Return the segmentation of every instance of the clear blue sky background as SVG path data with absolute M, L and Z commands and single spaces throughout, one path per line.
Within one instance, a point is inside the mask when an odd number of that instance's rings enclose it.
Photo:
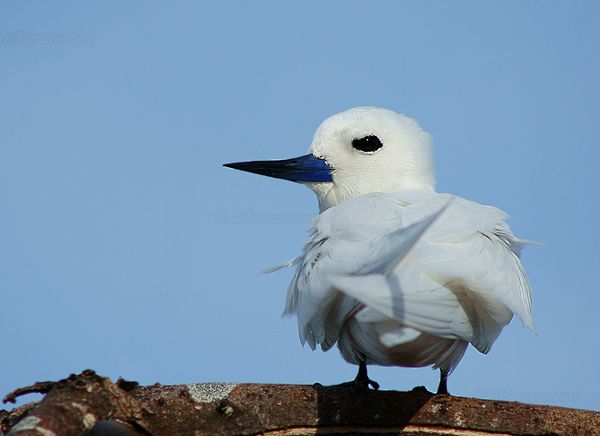
M 252 2 L 56 2 L 6 1 L 0 7 L 0 265 L 1 318 L 0 393 L 40 380 L 56 379 L 89 367 L 113 378 L 121 376 L 147 384 L 213 381 L 279 383 L 337 383 L 354 378 L 355 368 L 345 363 L 336 351 L 312 352 L 298 343 L 295 320 L 280 317 L 291 270 L 263 277 L 258 271 L 298 254 L 304 242 L 309 219 L 317 210 L 313 194 L 302 186 L 225 169 L 224 162 L 297 156 L 305 152 L 319 123 L 330 114 L 358 105 L 385 106 L 416 118 L 434 137 L 439 190 L 498 206 L 509 212 L 516 234 L 545 244 L 525 251 L 524 262 L 533 284 L 537 337 L 513 321 L 486 357 L 471 349 L 452 377 L 449 386 L 453 394 L 600 409 L 599 187 L 600 3 L 591 1 L 433 2 L 402 1 Z M 436 388 L 437 374 L 429 369 L 373 368 L 370 373 L 385 389 Z M 70 40 L 53 38 L 55 34 L 76 35 Z

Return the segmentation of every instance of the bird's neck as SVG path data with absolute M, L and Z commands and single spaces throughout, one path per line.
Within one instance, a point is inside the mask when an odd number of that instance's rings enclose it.
M 376 192 L 385 192 L 383 193 L 399 192 L 407 190 L 422 190 L 431 192 L 435 191 L 435 187 L 427 184 L 413 183 L 409 183 L 401 185 L 393 184 L 377 186 L 377 188 L 364 186 L 343 188 L 332 183 L 312 183 L 307 185 L 314 191 L 317 196 L 320 212 L 322 212 L 330 208 L 338 205 L 352 198 Z

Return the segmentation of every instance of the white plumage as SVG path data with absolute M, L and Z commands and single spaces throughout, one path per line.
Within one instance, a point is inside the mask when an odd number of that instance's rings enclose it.
M 284 313 L 297 315 L 300 339 L 314 349 L 318 344 L 325 351 L 337 344 L 345 360 L 362 366 L 356 384 L 378 386 L 366 377 L 366 364 L 391 365 L 413 367 L 432 366 L 441 370 L 440 392 L 446 392 L 446 377 L 460 361 L 469 343 L 486 354 L 505 326 L 517 315 L 528 328 L 533 329 L 530 286 L 519 258 L 520 250 L 526 241 L 514 237 L 505 221 L 507 215 L 497 208 L 481 205 L 453 195 L 436 193 L 429 137 L 413 120 L 388 110 L 375 108 L 356 108 L 328 118 L 317 131 L 310 150 L 312 156 L 323 160 L 330 168 L 332 180 L 302 180 L 277 173 L 268 175 L 304 182 L 317 193 L 321 212 L 314 220 L 303 254 L 282 267 L 296 265 L 297 269 L 288 290 Z M 237 168 L 265 174 L 265 170 L 242 168 Z

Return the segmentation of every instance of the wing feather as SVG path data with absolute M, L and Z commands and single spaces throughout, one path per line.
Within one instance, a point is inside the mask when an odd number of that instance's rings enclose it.
M 460 339 L 471 343 L 482 352 L 487 352 L 505 325 L 515 313 L 527 327 L 532 328 L 530 287 L 518 256 L 523 241 L 514 237 L 505 223 L 506 214 L 497 209 L 445 194 L 417 191 L 390 194 L 376 193 L 355 198 L 321 213 L 313 223 L 308 244 L 297 262 L 298 268 L 290 285 L 284 314 L 297 314 L 301 341 L 314 348 L 318 343 L 326 350 L 335 343 L 346 320 L 354 314 L 359 321 L 394 320 L 410 328 L 444 338 Z M 388 339 L 391 343 L 395 340 L 392 334 Z

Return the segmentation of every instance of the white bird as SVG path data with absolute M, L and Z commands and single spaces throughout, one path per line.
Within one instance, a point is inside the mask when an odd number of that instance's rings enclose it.
M 505 221 L 508 215 L 495 207 L 485 206 L 453 195 L 436 193 L 430 136 L 412 119 L 383 108 L 357 107 L 325 119 L 315 134 L 307 156 L 279 161 L 260 161 L 226 164 L 228 167 L 303 183 L 316 192 L 321 212 L 314 220 L 302 255 L 272 270 L 298 265 L 288 290 L 284 313 L 297 316 L 300 340 L 314 349 L 319 344 L 324 352 L 337 344 L 345 361 L 359 365 L 358 376 L 351 384 L 365 388 L 379 386 L 367 376 L 367 364 L 412 367 L 433 366 L 441 371 L 438 393 L 447 393 L 447 378 L 462 358 L 469 343 L 482 353 L 487 353 L 505 326 L 517 315 L 525 326 L 533 330 L 530 286 L 519 257 L 522 246 L 528 242 L 514 236 Z

